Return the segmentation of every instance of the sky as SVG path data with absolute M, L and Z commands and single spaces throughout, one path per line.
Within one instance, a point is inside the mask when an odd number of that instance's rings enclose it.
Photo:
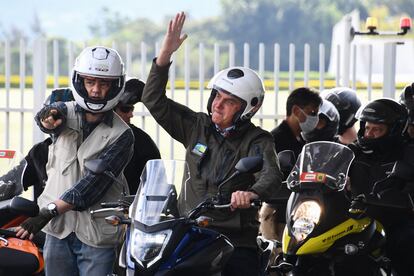
M 197 20 L 218 15 L 220 11 L 220 0 L 117 0 L 13 0 L 9 1 L 5 0 L 0 0 L 0 9 L 3 11 L 0 17 L 0 31 L 9 30 L 12 25 L 29 33 L 31 25 L 34 19 L 36 13 L 43 28 L 49 36 L 56 36 L 65 37 L 72 40 L 85 40 L 89 38 L 90 34 L 88 26 L 93 24 L 93 21 L 98 19 L 103 6 L 112 8 L 114 12 L 119 12 L 122 16 L 127 16 L 131 19 L 140 18 L 148 18 L 152 20 L 156 23 L 161 21 L 166 15 L 173 15 L 180 11 L 184 11 Z

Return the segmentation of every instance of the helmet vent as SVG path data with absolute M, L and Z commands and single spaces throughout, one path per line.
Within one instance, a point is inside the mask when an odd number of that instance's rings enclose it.
M 365 110 L 365 112 L 372 113 L 376 113 L 376 110 L 372 108 L 366 107 Z
M 255 97 L 251 99 L 251 104 L 252 106 L 256 106 L 258 103 L 258 99 L 259 98 Z
M 230 79 L 235 79 L 240 78 L 244 76 L 244 72 L 242 70 L 238 69 L 234 69 L 230 70 L 227 74 L 227 77 Z
M 106 49 L 99 47 L 92 49 L 92 55 L 95 59 L 100 60 L 104 60 L 108 58 L 110 52 Z

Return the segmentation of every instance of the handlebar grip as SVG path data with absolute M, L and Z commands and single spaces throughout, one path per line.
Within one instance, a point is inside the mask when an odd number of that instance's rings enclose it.
M 229 208 L 231 207 L 231 203 L 227 203 L 229 204 L 221 204 L 223 205 L 214 204 L 212 207 L 215 209 L 222 209 Z M 262 203 L 262 201 L 258 199 L 254 199 L 256 200 L 252 200 L 250 204 L 252 208 L 253 207 L 261 207 Z
M 106 208 L 113 208 L 121 206 L 122 205 L 118 202 L 103 202 L 102 204 L 101 202 L 101 207 Z
M 253 207 L 261 207 L 262 203 L 262 200 L 258 199 L 253 199 L 255 200 L 252 200 L 250 205 Z
M 4 229 L 0 229 L 0 235 L 4 235 L 6 237 L 12 237 L 16 238 L 16 232 L 14 231 L 12 231 Z

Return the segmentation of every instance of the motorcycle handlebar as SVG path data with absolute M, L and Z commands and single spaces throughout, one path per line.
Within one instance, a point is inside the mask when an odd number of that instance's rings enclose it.
M 111 207 L 107 208 L 104 208 L 95 210 L 91 210 L 90 213 L 93 216 L 95 214 L 106 212 L 120 212 L 124 211 L 124 208 L 120 207 Z
M 257 199 L 252 201 L 251 201 L 250 205 L 252 206 L 250 207 L 260 207 L 262 205 L 262 201 Z M 231 203 L 227 203 L 229 204 L 215 205 L 213 205 L 215 209 L 220 209 L 229 208 L 231 207 Z
M 12 231 L 4 229 L 0 229 L 0 235 L 2 235 L 6 237 L 12 237 L 16 238 L 16 232 L 14 231 Z
M 252 201 L 250 205 L 252 206 L 250 207 L 261 207 L 262 203 L 262 200 L 256 199 Z
M 221 209 L 230 208 L 231 204 L 229 203 L 227 204 L 217 205 L 213 205 L 214 209 Z
M 205 210 L 214 209 L 222 209 L 229 208 L 231 207 L 231 203 L 225 204 L 215 204 L 211 202 L 202 202 L 195 208 L 189 212 L 188 216 L 189 217 L 187 218 L 194 219 L 200 216 L 201 212 L 202 214 Z M 262 201 L 257 199 L 252 201 L 251 202 L 251 207 L 260 207 L 262 203 Z
M 128 208 L 132 203 L 134 201 L 135 195 L 123 195 L 118 201 L 114 202 L 103 202 L 101 203 L 101 207 L 106 208 L 114 208 L 119 207 Z
M 113 208 L 120 207 L 121 203 L 120 205 L 120 202 L 104 202 L 100 204 L 102 206 L 100 207 L 107 208 Z
M 375 198 L 374 196 L 370 197 L 366 197 L 365 195 L 360 195 L 354 198 L 353 198 L 351 203 L 350 210 L 357 210 L 364 211 L 366 208 L 366 206 L 371 206 L 382 207 L 398 209 L 405 209 L 409 210 L 410 209 L 414 209 L 410 206 L 408 206 L 400 205 L 386 202 L 382 202 L 378 199 L 380 198 Z

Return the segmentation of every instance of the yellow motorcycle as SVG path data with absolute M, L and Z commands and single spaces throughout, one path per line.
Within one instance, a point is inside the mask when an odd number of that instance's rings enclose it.
M 353 152 L 346 146 L 337 143 L 324 141 L 310 143 L 305 145 L 293 169 L 287 179 L 287 186 L 292 192 L 288 200 L 286 215 L 286 223 L 281 244 L 282 252 L 276 259 L 275 264 L 269 267 L 267 271 L 282 275 L 382 275 L 391 273 L 390 262 L 384 255 L 385 231 L 380 223 L 361 212 L 349 212 L 352 200 L 347 195 L 346 187 L 348 170 L 354 157 Z

